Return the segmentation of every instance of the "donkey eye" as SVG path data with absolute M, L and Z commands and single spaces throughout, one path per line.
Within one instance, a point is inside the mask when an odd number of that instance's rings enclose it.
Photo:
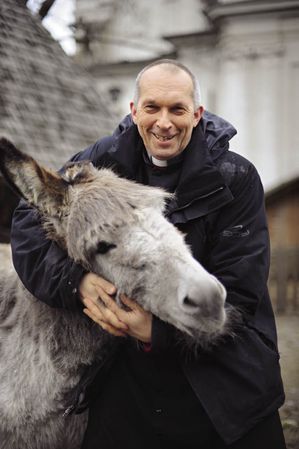
M 115 244 L 104 241 L 99 241 L 97 245 L 97 246 L 96 250 L 97 254 L 105 254 L 111 250 L 111 249 L 116 248 L 116 246 Z

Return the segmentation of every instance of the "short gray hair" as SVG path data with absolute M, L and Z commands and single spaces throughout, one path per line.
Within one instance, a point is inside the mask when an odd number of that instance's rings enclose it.
M 190 77 L 192 81 L 193 87 L 193 100 L 195 109 L 198 109 L 201 105 L 201 98 L 199 81 L 189 68 L 188 68 L 183 64 L 178 61 L 171 59 L 159 59 L 149 64 L 142 69 L 138 74 L 135 81 L 134 97 L 133 98 L 135 105 L 138 103 L 140 95 L 140 81 L 143 74 L 149 69 L 156 66 L 161 65 L 171 66 L 174 68 L 180 69 L 186 72 Z

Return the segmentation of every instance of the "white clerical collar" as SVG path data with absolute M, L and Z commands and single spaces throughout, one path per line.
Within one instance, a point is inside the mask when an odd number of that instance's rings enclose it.
M 168 161 L 166 160 L 160 160 L 154 157 L 155 156 L 150 156 L 151 162 L 152 160 L 153 165 L 160 167 L 167 167 L 168 163 Z

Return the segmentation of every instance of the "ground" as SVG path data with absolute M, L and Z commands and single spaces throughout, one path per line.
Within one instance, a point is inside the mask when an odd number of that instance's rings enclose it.
M 279 348 L 281 359 L 281 364 L 282 374 L 286 395 L 286 401 L 280 412 L 281 417 L 288 449 L 299 449 L 299 315 L 297 311 L 297 314 L 290 314 L 276 316 L 278 334 Z

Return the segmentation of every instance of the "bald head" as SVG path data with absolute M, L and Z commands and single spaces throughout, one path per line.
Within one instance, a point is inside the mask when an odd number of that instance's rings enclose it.
M 175 60 L 167 59 L 160 59 L 146 66 L 141 70 L 137 76 L 135 84 L 134 103 L 137 104 L 139 100 L 140 96 L 140 90 L 142 85 L 142 81 L 145 74 L 149 75 L 157 70 L 161 70 L 165 71 L 167 77 L 167 72 L 174 74 L 180 72 L 184 72 L 190 78 L 192 85 L 192 89 L 191 93 L 193 100 L 194 104 L 194 108 L 197 109 L 201 105 L 200 100 L 200 90 L 199 83 L 197 79 L 194 75 L 186 66 L 179 62 Z

